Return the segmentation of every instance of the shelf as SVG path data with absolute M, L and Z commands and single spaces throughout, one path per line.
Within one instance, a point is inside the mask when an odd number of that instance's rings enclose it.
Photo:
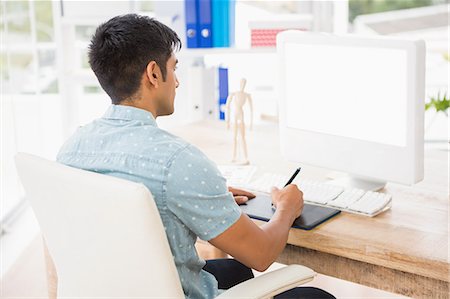
M 276 47 L 268 47 L 266 48 L 245 48 L 241 49 L 235 48 L 195 48 L 183 49 L 179 52 L 175 54 L 180 57 L 188 58 L 193 57 L 193 58 L 200 57 L 207 55 L 223 55 L 246 54 L 276 54 Z

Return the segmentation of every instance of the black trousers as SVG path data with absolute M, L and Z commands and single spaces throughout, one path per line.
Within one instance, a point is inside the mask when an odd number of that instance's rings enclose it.
M 216 259 L 212 260 L 207 260 L 203 269 L 216 277 L 219 289 L 228 289 L 242 282 L 254 277 L 251 269 L 234 259 Z M 298 287 L 293 289 L 292 289 L 275 296 L 274 298 L 279 299 L 336 299 L 334 296 L 323 290 L 312 287 Z

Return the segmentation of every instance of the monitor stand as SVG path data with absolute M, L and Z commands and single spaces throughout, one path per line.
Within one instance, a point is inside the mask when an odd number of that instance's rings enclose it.
M 344 187 L 346 189 L 356 189 L 354 188 L 362 189 L 368 191 L 376 191 L 380 190 L 384 188 L 387 182 L 373 180 L 369 179 L 357 178 L 359 177 L 345 176 L 347 177 L 337 178 L 327 182 L 328 183 Z

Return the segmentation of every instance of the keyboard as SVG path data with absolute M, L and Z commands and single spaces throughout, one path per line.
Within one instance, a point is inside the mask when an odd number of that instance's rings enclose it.
M 366 216 L 373 217 L 387 210 L 391 207 L 392 199 L 391 195 L 379 192 L 367 191 L 360 189 L 344 189 L 344 187 L 334 185 L 324 182 L 298 178 L 293 183 L 297 185 L 302 192 L 305 203 L 333 208 L 347 212 Z M 272 186 L 282 188 L 289 178 L 288 176 L 284 175 L 270 173 L 266 173 L 255 180 L 249 182 L 245 187 L 253 191 L 269 193 Z

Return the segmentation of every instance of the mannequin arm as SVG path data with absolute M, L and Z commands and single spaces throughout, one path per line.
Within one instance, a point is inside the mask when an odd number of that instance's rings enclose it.
M 253 124 L 253 105 L 252 98 L 250 94 L 248 94 L 248 101 L 250 109 L 250 130 L 252 130 Z
M 227 127 L 228 130 L 230 127 L 230 109 L 233 96 L 233 93 L 232 93 L 228 95 L 225 106 L 226 110 L 225 114 L 225 118 Z

